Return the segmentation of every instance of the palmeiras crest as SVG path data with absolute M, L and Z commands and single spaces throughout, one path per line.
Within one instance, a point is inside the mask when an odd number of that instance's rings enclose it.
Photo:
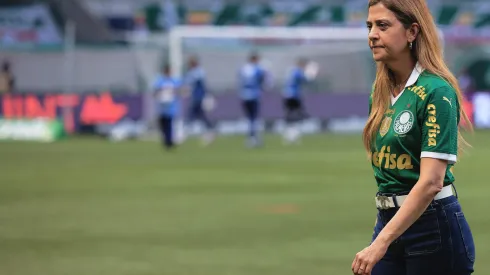
M 389 130 L 391 125 L 392 119 L 391 117 L 385 117 L 382 122 L 380 126 L 380 128 L 379 133 L 381 137 L 384 137 Z

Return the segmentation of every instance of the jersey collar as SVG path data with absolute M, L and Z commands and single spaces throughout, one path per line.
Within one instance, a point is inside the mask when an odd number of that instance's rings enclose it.
M 418 61 L 406 83 L 404 88 L 406 88 L 415 84 L 420 76 L 424 70 L 424 69 Z M 391 102 L 393 106 L 395 103 L 402 94 L 404 93 L 405 89 L 399 94 L 398 94 L 396 98 L 391 94 Z
M 416 83 L 417 80 L 424 70 L 424 69 L 418 61 L 416 64 L 416 65 L 413 70 L 407 82 L 406 83 L 405 88 L 411 86 Z

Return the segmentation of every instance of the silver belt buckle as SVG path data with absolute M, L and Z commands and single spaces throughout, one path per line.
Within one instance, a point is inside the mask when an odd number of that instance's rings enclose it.
M 376 195 L 376 207 L 381 210 L 386 210 L 391 208 L 390 205 L 390 197 L 382 195 L 378 195 L 377 197 Z

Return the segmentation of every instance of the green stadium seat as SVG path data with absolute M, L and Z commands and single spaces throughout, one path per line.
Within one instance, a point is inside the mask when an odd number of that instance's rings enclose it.
M 438 24 L 443 25 L 451 25 L 457 14 L 459 9 L 457 6 L 442 6 L 439 12 L 438 21 L 437 19 Z

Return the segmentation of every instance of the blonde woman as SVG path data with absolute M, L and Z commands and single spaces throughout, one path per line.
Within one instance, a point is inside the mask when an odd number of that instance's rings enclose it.
M 459 133 L 458 125 L 461 118 L 470 125 L 464 110 L 460 108 L 462 97 L 457 81 L 445 65 L 436 27 L 425 0 L 369 0 L 367 26 L 369 30 L 369 45 L 377 65 L 377 73 L 370 100 L 370 115 L 363 133 L 364 145 L 370 156 L 378 189 L 375 202 L 378 209 L 378 214 L 371 245 L 357 253 L 351 267 L 354 274 L 391 275 L 467 275 L 472 273 L 475 259 L 475 246 L 470 228 L 455 194 L 452 166 L 458 161 L 458 146 L 466 144 Z

